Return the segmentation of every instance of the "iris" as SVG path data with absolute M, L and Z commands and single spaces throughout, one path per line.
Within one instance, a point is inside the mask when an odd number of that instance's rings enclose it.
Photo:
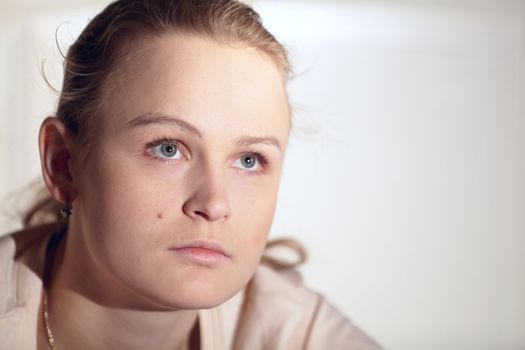
M 244 167 L 249 169 L 254 167 L 256 163 L 256 157 L 252 154 L 246 154 L 240 158 L 241 163 L 243 166 Z

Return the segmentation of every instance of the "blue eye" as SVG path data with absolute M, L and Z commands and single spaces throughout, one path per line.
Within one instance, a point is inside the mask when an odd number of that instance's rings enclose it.
M 156 156 L 161 158 L 170 159 L 179 159 L 183 156 L 182 155 L 179 149 L 175 143 L 164 143 L 157 145 L 152 148 L 152 153 Z
M 248 171 L 252 172 L 256 172 L 260 171 L 260 168 L 262 164 L 261 156 L 255 153 L 247 153 L 242 155 L 242 156 L 235 160 L 234 164 L 235 166 Z
M 257 163 L 257 158 L 252 154 L 246 154 L 240 158 L 240 163 L 246 168 L 250 169 L 254 167 Z

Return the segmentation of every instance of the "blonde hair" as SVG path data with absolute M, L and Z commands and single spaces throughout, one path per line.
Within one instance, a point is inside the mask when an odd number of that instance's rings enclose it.
M 198 35 L 215 40 L 223 44 L 240 44 L 257 49 L 269 56 L 281 71 L 284 79 L 288 78 L 291 72 L 286 50 L 263 25 L 259 15 L 249 6 L 234 0 L 117 0 L 107 6 L 104 10 L 91 20 L 74 43 L 69 48 L 65 57 L 63 84 L 55 116 L 71 131 L 75 139 L 75 149 L 81 159 L 89 153 L 89 141 L 96 125 L 97 110 L 100 106 L 104 92 L 103 86 L 116 75 L 119 60 L 124 59 L 129 49 L 128 43 L 172 33 L 184 33 Z M 37 198 L 23 218 L 24 227 L 50 222 L 63 222 L 59 215 L 61 204 L 49 195 L 44 188 L 37 191 Z M 306 259 L 306 253 L 299 243 L 292 240 L 279 241 L 296 252 L 300 263 Z M 297 263 L 286 263 L 270 257 L 264 257 L 262 262 L 275 268 L 293 267 Z M 268 241 L 268 246 L 274 244 Z

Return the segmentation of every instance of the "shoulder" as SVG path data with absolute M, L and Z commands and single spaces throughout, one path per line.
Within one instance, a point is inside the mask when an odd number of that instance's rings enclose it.
M 277 271 L 261 264 L 257 269 L 248 286 L 247 287 L 246 298 L 250 300 L 251 307 L 259 306 L 264 307 L 271 305 L 278 306 L 289 309 L 299 309 L 304 310 L 304 306 L 308 305 L 312 307 L 317 303 L 320 296 L 319 294 L 305 287 L 302 277 L 299 271 L 295 269 L 289 269 Z
M 21 289 L 32 275 L 39 277 L 42 273 L 45 243 L 50 235 L 56 227 L 56 225 L 44 225 L 13 232 L 0 237 L 0 283 L 3 287 L 0 291 L 0 315 L 12 308 L 24 304 L 24 299 L 25 293 Z
M 0 237 L 0 287 L 0 343 L 0 348 L 21 349 L 35 348 L 34 337 L 26 337 L 32 330 L 36 329 L 37 315 L 41 292 L 41 279 L 47 239 L 57 226 L 51 225 L 45 225 L 22 230 Z
M 370 350 L 381 349 L 377 344 L 354 325 L 325 299 L 322 295 L 307 288 L 303 283 L 300 273 L 296 270 L 276 271 L 261 265 L 257 270 L 246 290 L 244 303 L 239 321 L 237 342 L 241 343 L 239 348 L 262 349 L 316 349 L 329 347 L 333 349 L 357 349 Z

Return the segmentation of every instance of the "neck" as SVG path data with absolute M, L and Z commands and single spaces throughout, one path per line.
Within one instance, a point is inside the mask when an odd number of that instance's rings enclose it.
M 112 301 L 121 296 L 124 301 L 127 297 L 122 291 L 117 288 L 112 289 L 109 298 L 112 302 L 105 303 L 100 291 L 95 297 L 86 291 L 85 285 L 102 281 L 90 280 L 89 274 L 80 276 L 84 281 L 84 286 L 78 287 L 79 273 L 72 268 L 77 262 L 74 255 L 70 254 L 69 240 L 63 240 L 57 251 L 52 281 L 48 288 L 48 306 L 50 326 L 55 340 L 55 349 L 74 349 L 160 349 L 179 349 L 189 340 L 189 336 L 197 318 L 197 310 L 169 310 L 163 309 L 127 307 L 122 304 L 116 306 Z
M 53 290 L 49 298 L 49 304 L 50 326 L 54 335 L 56 349 L 160 349 L 177 349 L 186 342 L 196 319 L 196 313 L 189 311 L 175 311 L 171 312 L 159 311 L 145 311 L 125 309 L 111 309 L 95 303 L 72 291 L 71 290 Z

